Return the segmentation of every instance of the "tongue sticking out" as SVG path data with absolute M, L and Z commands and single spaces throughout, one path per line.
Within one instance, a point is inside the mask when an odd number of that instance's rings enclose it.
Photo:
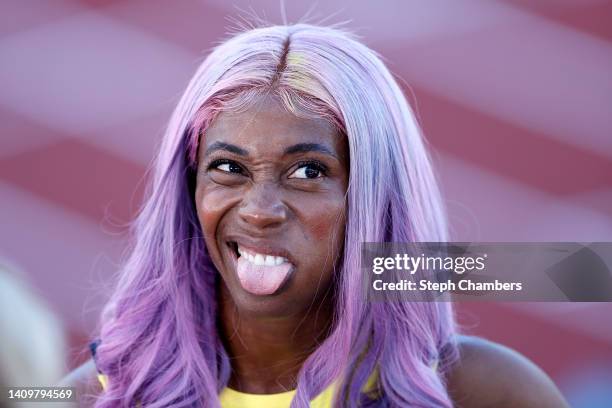
M 249 292 L 256 295 L 269 295 L 274 293 L 282 285 L 289 273 L 292 267 L 291 263 L 284 263 L 280 265 L 272 266 L 256 265 L 250 262 L 241 256 L 237 262 L 237 273 L 241 284 L 244 289 Z

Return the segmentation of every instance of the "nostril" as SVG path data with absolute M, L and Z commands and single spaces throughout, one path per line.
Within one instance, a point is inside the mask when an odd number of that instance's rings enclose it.
M 282 204 L 264 207 L 260 206 L 248 205 L 239 209 L 239 214 L 242 219 L 248 223 L 260 227 L 265 227 L 274 224 L 281 223 L 287 219 L 287 209 Z
M 287 209 L 281 198 L 280 193 L 276 191 L 276 187 L 266 183 L 255 186 L 246 193 L 238 210 L 238 215 L 247 223 L 260 228 L 283 222 L 287 216 Z

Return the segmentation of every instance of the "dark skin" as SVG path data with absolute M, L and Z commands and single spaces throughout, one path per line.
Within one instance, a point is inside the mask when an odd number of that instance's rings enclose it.
M 460 356 L 459 360 L 453 367 L 448 376 L 448 391 L 454 403 L 457 408 L 486 408 L 490 407 L 511 408 L 560 408 L 569 407 L 562 395 L 550 378 L 538 367 L 526 358 L 515 351 L 496 343 L 472 336 L 459 336 L 458 343 Z
M 345 194 L 348 184 L 348 147 L 344 138 L 339 137 L 332 126 L 324 120 L 301 119 L 285 112 L 274 99 L 262 99 L 254 108 L 239 114 L 221 113 L 200 140 L 195 198 L 197 213 L 209 253 L 221 277 L 218 294 L 222 336 L 232 359 L 233 370 L 229 386 L 244 392 L 255 393 L 274 393 L 294 389 L 299 368 L 307 357 L 327 335 L 333 311 L 331 285 L 334 268 L 343 243 L 346 205 Z M 234 243 L 265 254 L 279 251 L 295 265 L 290 277 L 278 291 L 270 295 L 251 294 L 241 286 L 236 273 L 236 249 Z
M 199 145 L 195 202 L 206 245 L 220 276 L 218 295 L 221 334 L 232 363 L 232 373 L 228 387 L 242 392 L 258 394 L 276 393 L 296 388 L 296 377 L 303 362 L 328 334 L 333 310 L 332 278 L 335 272 L 334 267 L 342 250 L 346 212 L 345 194 L 348 183 L 348 145 L 325 120 L 300 119 L 285 111 L 274 99 L 261 100 L 255 108 L 239 114 L 221 114 L 206 132 Z M 460 358 L 448 373 L 448 389 L 455 406 L 466 408 L 504 407 L 521 408 L 554 408 L 568 406 L 552 381 L 536 366 L 518 353 L 497 344 L 474 337 L 458 336 Z M 268 295 L 255 295 L 244 289 L 236 277 L 236 256 L 232 241 L 238 241 L 263 252 L 281 250 L 295 267 L 289 277 L 275 293 Z M 92 390 L 91 380 L 95 379 L 95 366 L 90 361 L 65 382 Z

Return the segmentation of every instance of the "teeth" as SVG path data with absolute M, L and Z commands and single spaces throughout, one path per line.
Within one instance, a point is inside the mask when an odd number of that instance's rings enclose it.
M 265 261 L 264 261 L 266 266 L 274 266 L 276 263 L 276 258 L 277 257 L 268 255 L 265 257 Z
M 277 266 L 289 261 L 285 258 L 280 256 L 275 256 L 256 253 L 252 253 L 248 252 L 240 247 L 238 247 L 238 253 L 247 260 L 252 263 L 259 266 Z

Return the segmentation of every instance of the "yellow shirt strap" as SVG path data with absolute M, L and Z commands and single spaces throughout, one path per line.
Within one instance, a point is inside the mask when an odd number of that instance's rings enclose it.
M 101 385 L 103 390 L 107 390 L 106 389 L 108 385 L 108 380 L 106 375 L 102 374 L 98 374 L 97 377 Z
M 106 390 L 108 385 L 108 378 L 106 375 L 102 374 L 98 374 L 97 377 L 97 378 L 101 385 L 103 390 Z M 136 404 L 136 408 L 141 408 L 141 406 L 140 402 L 137 402 Z

